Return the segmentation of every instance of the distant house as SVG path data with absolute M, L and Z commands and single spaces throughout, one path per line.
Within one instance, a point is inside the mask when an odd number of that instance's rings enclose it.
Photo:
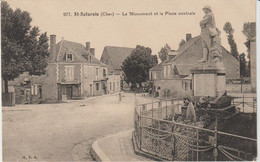
M 194 66 L 202 57 L 202 44 L 201 37 L 199 36 L 192 38 L 190 34 L 186 38 L 186 43 L 182 46 L 176 51 L 169 50 L 171 55 L 167 57 L 168 59 L 162 63 L 150 69 L 150 80 L 154 81 L 155 90 L 165 90 L 169 89 L 173 95 L 178 93 L 183 94 L 190 95 L 192 91 L 192 84 L 190 75 L 190 71 Z M 222 46 L 223 54 L 223 62 L 226 69 L 226 79 L 235 79 L 240 78 L 240 68 L 239 61 L 234 57 Z
M 50 61 L 47 68 L 47 74 L 43 88 L 42 92 L 43 94 L 43 100 L 50 102 L 59 100 L 76 99 L 80 99 L 84 97 L 101 95 L 106 93 L 107 79 L 108 70 L 106 65 L 98 60 L 95 56 L 95 49 L 90 47 L 90 42 L 86 42 L 86 47 L 79 43 L 68 41 L 63 39 L 56 44 L 56 36 L 51 34 L 50 39 Z
M 44 83 L 45 78 L 46 76 L 45 75 L 39 76 L 32 76 L 27 72 L 25 72 L 18 77 L 13 80 L 8 82 L 8 91 L 10 92 L 14 92 L 15 98 L 15 104 L 22 104 L 41 103 L 42 101 L 42 86 Z
M 124 81 L 122 66 L 123 63 L 127 57 L 131 55 L 131 52 L 135 49 L 133 48 L 122 47 L 106 46 L 103 51 L 102 56 L 101 55 L 100 61 L 108 65 L 108 72 L 109 74 L 120 75 L 120 83 L 121 89 L 127 85 Z

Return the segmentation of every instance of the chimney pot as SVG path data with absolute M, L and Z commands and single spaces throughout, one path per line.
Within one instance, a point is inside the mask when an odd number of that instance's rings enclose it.
M 90 48 L 90 54 L 91 52 L 94 57 L 95 55 L 95 48 Z
M 86 42 L 86 50 L 89 51 L 90 51 L 90 42 Z
M 50 56 L 51 60 L 54 60 L 55 56 L 55 52 L 56 48 L 55 50 L 56 42 L 56 35 L 50 35 Z
M 192 37 L 193 36 L 189 33 L 190 34 L 186 34 L 186 42 L 190 40 Z

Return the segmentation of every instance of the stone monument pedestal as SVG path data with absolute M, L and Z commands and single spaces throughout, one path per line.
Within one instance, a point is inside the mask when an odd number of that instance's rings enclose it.
M 222 66 L 213 65 L 205 64 L 197 64 L 192 70 L 191 68 L 192 78 L 192 84 L 193 96 L 205 96 L 216 97 L 222 94 L 226 91 L 226 85 L 225 68 Z

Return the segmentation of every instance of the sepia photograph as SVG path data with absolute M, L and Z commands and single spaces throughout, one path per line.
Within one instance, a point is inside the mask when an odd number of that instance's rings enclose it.
M 197 161 L 258 161 L 257 152 L 257 45 L 256 22 L 257 4 L 255 0 L 102 0 L 1 0 L 1 53 L 2 125 L 2 162 L 19 161 L 23 162 L 34 161 Z

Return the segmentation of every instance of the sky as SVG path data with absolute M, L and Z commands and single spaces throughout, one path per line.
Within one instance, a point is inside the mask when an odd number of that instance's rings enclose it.
M 81 43 L 85 46 L 85 42 L 91 42 L 91 48 L 96 48 L 96 56 L 99 60 L 105 46 L 109 46 L 130 47 L 135 48 L 137 44 L 152 48 L 152 54 L 157 54 L 166 43 L 174 50 L 178 50 L 178 45 L 181 40 L 186 38 L 186 34 L 189 33 L 194 37 L 200 35 L 200 28 L 199 23 L 204 15 L 202 8 L 206 5 L 211 5 L 214 14 L 217 26 L 221 31 L 221 36 L 222 44 L 226 49 L 230 51 L 230 47 L 227 41 L 227 37 L 223 29 L 224 24 L 228 21 L 231 23 L 235 31 L 234 38 L 238 48 L 238 53 L 247 53 L 245 44 L 246 38 L 242 32 L 244 22 L 255 22 L 255 0 L 165 0 L 77 0 L 6 0 L 12 9 L 20 8 L 21 10 L 28 11 L 32 18 L 32 26 L 38 26 L 42 33 L 46 31 L 48 35 L 55 34 L 58 42 L 63 38 L 66 40 Z M 195 15 L 187 15 L 129 16 L 129 12 L 150 12 L 154 13 L 159 12 L 165 13 L 166 12 L 187 12 L 195 12 Z M 99 16 L 64 16 L 64 12 L 69 12 L 73 15 L 76 12 L 86 12 L 91 13 L 96 12 L 119 13 L 120 15 L 112 17 L 108 16 L 103 17 Z M 122 12 L 128 13 L 128 16 L 122 16 Z

